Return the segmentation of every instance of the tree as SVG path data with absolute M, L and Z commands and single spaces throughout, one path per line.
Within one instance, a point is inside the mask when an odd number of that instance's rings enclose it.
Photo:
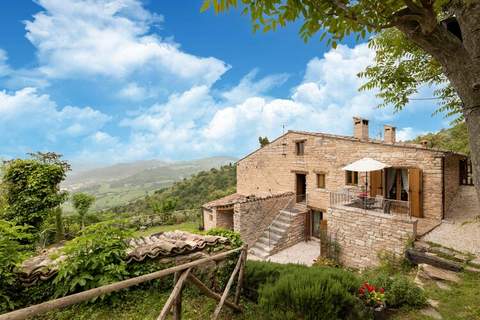
M 72 204 L 75 209 L 79 215 L 81 220 L 81 227 L 83 231 L 85 224 L 85 222 L 84 224 L 86 214 L 92 205 L 95 201 L 95 197 L 91 195 L 84 193 L 77 193 L 72 196 Z
M 259 136 L 261 137 L 258 138 L 259 140 L 260 147 L 263 147 L 269 144 L 270 143 L 268 137 L 264 136 L 266 137 Z
M 7 220 L 11 221 L 18 225 L 28 225 L 32 226 L 34 232 L 38 232 L 41 225 L 51 212 L 51 210 L 61 205 L 67 199 L 67 193 L 60 190 L 60 183 L 66 178 L 66 173 L 70 168 L 69 164 L 61 159 L 61 155 L 50 153 L 36 153 L 31 155 L 30 159 L 17 159 L 5 162 L 0 194 L 3 202 L 2 216 Z
M 392 47 L 402 49 L 398 56 L 408 60 L 413 56 L 427 58 L 424 65 L 430 65 L 440 72 L 437 77 L 445 79 L 449 85 L 443 95 L 448 106 L 449 100 L 458 98 L 457 103 L 453 102 L 451 106 L 461 111 L 468 128 L 475 187 L 480 200 L 480 29 L 480 0 L 314 0 L 240 0 L 243 4 L 243 14 L 250 14 L 254 31 L 261 29 L 266 32 L 299 20 L 303 20 L 300 30 L 300 35 L 305 41 L 317 34 L 335 48 L 338 42 L 350 34 L 356 34 L 357 40 L 363 39 L 372 33 L 381 35 L 385 32 L 398 33 L 400 41 L 405 41 L 405 45 Z M 239 0 L 205 0 L 200 10 L 205 11 L 213 4 L 215 12 L 222 12 L 238 5 Z M 413 82 L 407 71 L 399 74 L 397 84 L 405 83 L 410 88 L 429 81 L 425 78 Z M 408 102 L 409 94 L 407 93 L 397 106 L 403 106 Z M 378 79 L 382 89 L 382 79 Z M 375 80 L 371 85 L 376 87 Z

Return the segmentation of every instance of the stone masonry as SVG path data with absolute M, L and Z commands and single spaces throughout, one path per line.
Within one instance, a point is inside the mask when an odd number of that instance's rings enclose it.
M 340 262 L 345 266 L 362 269 L 378 265 L 378 254 L 382 252 L 394 253 L 398 255 L 403 255 L 408 241 L 415 238 L 417 221 L 403 216 L 391 215 L 369 211 L 365 211 L 349 207 L 336 207 L 328 210 L 326 216 L 328 223 L 328 234 L 340 245 Z
M 325 211 L 329 206 L 329 191 L 335 192 L 355 187 L 345 185 L 345 172 L 341 168 L 350 163 L 365 157 L 370 157 L 395 167 L 412 167 L 421 169 L 423 173 L 423 214 L 425 218 L 441 220 L 443 215 L 442 183 L 453 183 L 448 187 L 453 193 L 454 183 L 458 183 L 458 178 L 442 180 L 442 158 L 446 158 L 452 161 L 445 161 L 445 169 L 451 166 L 450 174 L 455 175 L 455 168 L 459 165 L 454 158 L 448 158 L 449 153 L 399 143 L 389 144 L 378 141 L 362 141 L 355 138 L 325 134 L 293 131 L 289 132 L 275 140 L 268 145 L 240 160 L 237 165 L 237 192 L 241 194 L 263 194 L 295 191 L 295 173 L 306 173 L 307 200 L 309 206 Z M 324 189 L 317 188 L 316 181 L 316 173 L 324 173 L 326 177 L 326 185 Z M 305 149 L 304 155 L 296 155 L 295 144 L 299 140 L 304 141 Z M 365 174 L 359 173 L 359 185 L 362 185 Z M 450 197 L 445 202 L 445 207 L 449 205 Z
M 243 240 L 251 247 L 262 234 L 267 227 L 271 224 L 274 218 L 278 215 L 279 211 L 287 207 L 294 199 L 294 194 L 290 192 L 263 197 L 259 197 L 243 201 L 235 204 L 234 207 L 234 214 L 233 218 L 234 222 L 234 231 L 239 232 Z

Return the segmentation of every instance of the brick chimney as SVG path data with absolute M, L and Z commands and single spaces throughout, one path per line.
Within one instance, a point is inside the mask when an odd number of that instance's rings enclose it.
M 353 117 L 354 129 L 354 137 L 361 140 L 366 141 L 368 141 L 369 137 L 369 122 L 367 119 L 363 119 L 358 117 Z
M 384 125 L 384 142 L 387 143 L 391 144 L 395 144 L 396 140 L 396 127 L 391 126 L 387 125 Z

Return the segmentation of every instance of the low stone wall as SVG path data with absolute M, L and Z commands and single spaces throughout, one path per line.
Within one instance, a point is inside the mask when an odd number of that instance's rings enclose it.
M 300 242 L 305 241 L 305 213 L 298 213 L 293 219 L 291 223 L 284 236 L 277 242 L 275 246 L 271 252 L 273 254 L 277 253 Z
M 263 197 L 258 197 L 240 202 L 234 205 L 234 231 L 240 233 L 242 240 L 250 246 L 252 246 L 263 233 L 266 228 L 271 224 L 274 218 L 278 215 L 280 210 L 284 209 L 294 198 L 294 194 L 290 192 Z
M 409 219 L 403 216 L 379 213 L 371 211 L 365 211 L 360 209 L 341 206 L 327 209 L 326 217 L 328 225 L 328 234 L 340 245 L 340 261 L 344 266 L 362 269 L 378 265 L 378 254 L 384 251 L 394 253 L 399 255 L 403 255 L 407 241 L 414 238 L 416 233 L 417 221 L 414 219 Z

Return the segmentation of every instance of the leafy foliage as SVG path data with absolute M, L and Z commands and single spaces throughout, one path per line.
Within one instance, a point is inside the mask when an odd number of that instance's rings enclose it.
M 207 231 L 207 235 L 220 236 L 224 237 L 229 239 L 231 247 L 236 248 L 237 248 L 243 245 L 243 241 L 241 239 L 240 234 L 231 230 L 229 230 L 221 228 L 213 228 Z
M 62 252 L 68 257 L 61 264 L 57 275 L 54 280 L 54 284 L 56 287 L 56 296 L 62 296 L 76 291 L 85 290 L 122 280 L 128 275 L 125 258 L 127 246 L 126 239 L 131 236 L 131 232 L 118 226 L 118 222 L 114 221 L 100 223 L 86 227 L 81 233 L 81 235 L 67 243 Z
M 17 305 L 15 303 L 11 298 L 17 276 L 14 271 L 16 265 L 22 261 L 30 247 L 23 244 L 29 241 L 31 237 L 26 227 L 15 226 L 13 223 L 6 221 L 0 219 L 0 313 L 12 309 Z
M 426 305 L 426 296 L 423 290 L 418 287 L 406 276 L 399 274 L 392 276 L 387 273 L 375 270 L 365 275 L 365 278 L 372 284 L 378 287 L 381 287 L 385 289 L 385 297 L 387 306 L 395 308 L 404 306 L 415 307 L 421 307 Z
M 424 140 L 428 142 L 428 146 L 432 148 L 438 148 L 466 154 L 470 154 L 470 150 L 468 138 L 468 134 L 467 127 L 465 122 L 461 122 L 448 129 L 443 129 L 436 133 L 430 133 L 416 137 L 414 140 L 415 143 L 419 143 Z
M 290 267 L 289 272 L 281 273 L 277 281 L 271 283 L 267 283 L 260 287 L 259 294 L 259 304 L 264 310 L 270 314 L 272 319 L 368 319 L 369 315 L 363 304 L 356 296 L 356 292 L 359 286 L 359 281 L 352 273 L 340 269 L 318 268 L 298 268 Z
M 72 204 L 75 209 L 79 215 L 81 219 L 81 224 L 83 229 L 84 228 L 84 224 L 85 216 L 87 213 L 89 209 L 93 204 L 95 200 L 95 197 L 91 195 L 84 193 L 77 193 L 72 196 Z
M 60 160 L 61 156 L 53 153 L 39 153 L 32 154 L 30 159 L 16 159 L 5 163 L 4 174 L 2 180 L 2 193 L 4 205 L 3 211 L 3 215 L 6 220 L 10 220 L 19 225 L 29 225 L 33 227 L 37 230 L 49 214 L 55 208 L 65 201 L 67 196 L 66 192 L 60 191 L 60 183 L 65 179 L 66 173 L 70 168 L 67 162 Z
M 123 206 L 116 207 L 111 210 L 116 213 L 147 214 L 147 215 L 170 212 L 174 210 L 179 210 L 199 208 L 203 204 L 207 202 L 235 192 L 236 184 L 236 167 L 233 165 L 227 165 L 217 169 L 212 169 L 209 171 L 203 171 L 187 179 L 177 182 L 171 187 L 159 190 L 152 195 Z
M 457 122 L 462 120 L 460 99 L 443 72 L 442 66 L 432 57 L 409 40 L 399 31 L 395 29 L 389 29 L 378 34 L 370 40 L 369 45 L 376 53 L 374 64 L 366 68 L 364 72 L 359 73 L 360 77 L 369 79 L 359 90 L 366 90 L 379 89 L 378 97 L 383 101 L 380 107 L 391 106 L 400 111 L 410 101 L 410 97 L 418 92 L 418 88 L 426 85 L 437 87 L 431 100 L 438 100 L 439 108 L 436 113 L 445 112 L 446 117 L 457 115 Z
M 260 147 L 264 147 L 270 143 L 269 139 L 267 138 L 269 137 L 264 136 L 266 137 L 259 136 L 258 140 L 259 138 L 259 141 Z

